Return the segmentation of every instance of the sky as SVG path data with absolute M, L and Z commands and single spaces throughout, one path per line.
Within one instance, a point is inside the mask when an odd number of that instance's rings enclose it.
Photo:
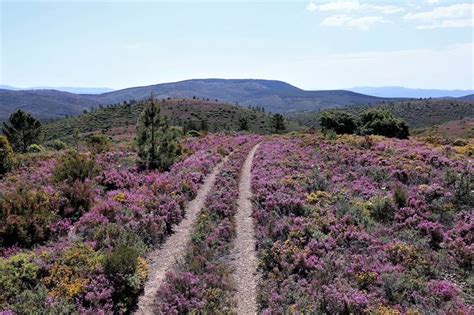
M 358 86 L 401 86 L 413 88 L 474 89 L 474 16 L 474 4 L 470 1 L 432 0 L 413 0 L 379 1 L 357 0 L 325 1 L 321 0 L 284 2 L 280 1 L 177 1 L 171 2 L 149 1 L 142 2 L 126 1 L 0 1 L 0 84 L 22 87 L 46 86 L 105 87 L 117 89 L 197 78 L 252 78 L 281 80 L 308 90 L 348 88 Z

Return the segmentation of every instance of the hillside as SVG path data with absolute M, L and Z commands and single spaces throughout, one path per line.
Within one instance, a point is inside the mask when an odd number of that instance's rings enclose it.
M 163 113 L 168 116 L 172 125 L 179 126 L 184 126 L 189 129 L 201 130 L 204 124 L 209 131 L 234 131 L 239 130 L 239 120 L 246 119 L 248 123 L 249 131 L 262 134 L 271 132 L 271 117 L 263 113 L 227 104 L 210 101 L 182 99 L 175 99 L 173 100 L 161 100 L 160 105 Z M 75 128 L 81 133 L 86 133 L 99 130 L 104 131 L 108 131 L 115 128 L 121 128 L 135 125 L 140 114 L 143 109 L 143 103 L 137 103 L 133 105 L 127 104 L 101 108 L 78 116 L 61 119 L 53 121 L 44 125 L 45 135 L 46 140 L 68 137 L 73 134 Z M 289 130 L 293 130 L 298 128 L 295 123 L 288 124 Z
M 5 120 L 11 112 L 18 108 L 22 108 L 43 119 L 63 117 L 67 115 L 77 115 L 85 109 L 95 108 L 101 105 L 106 105 L 120 103 L 131 100 L 141 100 L 149 96 L 152 91 L 157 98 L 191 98 L 196 97 L 247 106 L 260 106 L 273 113 L 289 113 L 297 111 L 306 111 L 348 105 L 357 105 L 382 102 L 386 99 L 361 94 L 343 90 L 315 91 L 305 91 L 282 81 L 260 80 L 245 80 L 203 79 L 201 80 L 191 80 L 147 86 L 130 88 L 101 94 L 76 94 L 65 92 L 49 90 L 34 90 L 22 91 L 0 90 L 0 120 Z
M 474 90 L 452 90 L 430 89 L 415 89 L 395 86 L 377 87 L 369 87 L 366 86 L 362 87 L 356 87 L 348 89 L 348 90 L 359 93 L 380 97 L 397 98 L 395 97 L 414 98 L 441 98 L 446 97 L 457 98 L 461 98 L 469 94 L 474 93 Z
M 101 103 L 93 97 L 88 98 L 87 96 L 53 90 L 38 90 L 16 91 L 4 89 L 0 91 L 0 121 L 7 119 L 10 113 L 19 108 L 29 112 L 40 119 L 54 118 L 58 118 L 81 113 L 84 109 L 88 109 L 92 107 L 98 107 Z
M 53 90 L 66 92 L 80 94 L 99 94 L 114 91 L 114 89 L 107 88 L 101 87 L 62 87 L 42 86 L 27 88 L 22 88 L 6 85 L 0 85 L 0 89 L 11 90 L 17 91 L 20 90 Z
M 411 128 L 418 128 L 427 127 L 465 118 L 470 118 L 474 117 L 474 102 L 455 99 L 427 99 L 423 100 L 415 100 L 373 105 L 345 107 L 340 109 L 357 114 L 369 108 L 382 108 L 405 120 Z M 289 116 L 305 126 L 317 127 L 319 124 L 319 118 L 320 112 L 302 112 Z
M 467 95 L 460 98 L 462 100 L 470 101 L 474 101 L 474 94 L 469 94 L 471 95 Z

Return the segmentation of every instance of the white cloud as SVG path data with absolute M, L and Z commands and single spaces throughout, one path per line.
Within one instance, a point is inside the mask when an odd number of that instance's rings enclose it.
M 319 8 L 318 7 L 314 2 L 310 2 L 307 6 L 306 9 L 311 12 L 315 11 Z
M 474 8 L 474 4 L 466 3 L 462 3 L 449 6 L 437 7 L 432 10 L 423 12 L 413 13 L 409 13 L 404 16 L 404 19 L 408 20 L 423 21 L 431 21 L 437 19 L 447 19 L 472 17 Z
M 385 14 L 391 14 L 398 13 L 404 11 L 404 9 L 400 7 L 392 5 L 376 5 L 367 3 L 363 3 L 357 0 L 351 0 L 349 1 L 335 1 L 327 2 L 317 5 L 313 2 L 310 2 L 306 8 L 308 10 L 312 12 L 316 11 L 325 12 L 333 12 L 338 11 L 353 12 L 364 11 L 362 12 L 372 11 L 379 12 Z
M 442 21 L 430 24 L 425 24 L 419 25 L 418 24 L 417 29 L 425 29 L 446 28 L 457 28 L 470 27 L 474 27 L 474 20 L 472 19 L 455 19 L 453 20 L 442 20 Z
M 431 4 L 435 4 L 440 2 L 440 0 L 426 0 L 426 3 Z
M 347 28 L 367 31 L 373 24 L 387 22 L 381 17 L 377 16 L 373 16 L 357 17 L 357 18 L 346 15 L 335 15 L 325 18 L 321 23 L 322 26 L 335 27 L 343 27 Z
M 473 27 L 474 4 L 468 3 L 461 3 L 448 6 L 437 7 L 429 11 L 409 13 L 404 16 L 404 20 L 411 21 L 418 23 L 417 29 L 451 28 L 469 27 Z

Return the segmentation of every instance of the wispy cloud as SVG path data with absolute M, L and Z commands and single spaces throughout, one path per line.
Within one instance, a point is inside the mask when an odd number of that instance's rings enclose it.
M 379 12 L 383 14 L 391 14 L 398 13 L 404 11 L 404 8 L 398 6 L 390 5 L 378 5 L 367 3 L 361 2 L 357 0 L 353 0 L 349 1 L 337 1 L 325 2 L 318 5 L 312 1 L 307 5 L 306 9 L 312 12 L 316 11 L 325 12 L 334 12 L 338 11 L 353 12 L 371 12 Z
M 378 16 L 353 17 L 346 15 L 335 15 L 325 18 L 321 23 L 322 26 L 333 27 L 344 27 L 349 29 L 353 29 L 367 31 L 373 25 L 378 23 L 382 23 L 386 22 L 382 17 Z
M 411 12 L 406 14 L 403 18 L 408 21 L 411 21 L 418 24 L 416 28 L 421 29 L 447 28 L 474 27 L 473 17 L 474 13 L 474 4 L 470 3 L 461 3 L 448 6 L 444 6 L 433 8 L 432 10 L 420 12 Z

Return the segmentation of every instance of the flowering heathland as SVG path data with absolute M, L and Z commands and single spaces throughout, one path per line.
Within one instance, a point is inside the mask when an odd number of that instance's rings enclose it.
M 144 257 L 150 248 L 160 243 L 172 232 L 173 226 L 182 220 L 187 203 L 194 197 L 204 178 L 225 155 L 247 143 L 247 138 L 236 136 L 211 135 L 207 137 L 187 140 L 183 144 L 183 158 L 172 166 L 170 172 L 140 171 L 136 166 L 136 154 L 128 151 L 114 151 L 97 154 L 70 152 L 48 152 L 25 160 L 21 168 L 6 175 L 0 182 L 0 246 L 2 257 L 0 261 L 0 310 L 24 313 L 35 309 L 39 312 L 54 313 L 122 313 L 133 309 L 146 281 L 149 267 Z
M 286 138 L 279 137 L 262 144 L 254 160 L 253 183 L 257 241 L 262 281 L 259 290 L 260 309 L 263 313 L 304 312 L 317 313 L 355 313 L 372 312 L 380 314 L 417 313 L 468 313 L 472 311 L 472 288 L 466 283 L 472 269 L 474 228 L 473 169 L 470 159 L 455 153 L 450 147 L 433 148 L 416 141 L 391 140 L 380 137 L 341 136 L 332 141 L 310 136 Z
M 163 314 L 199 312 L 203 313 L 230 312 L 236 303 L 233 296 L 234 290 L 232 283 L 229 251 L 236 232 L 234 216 L 237 210 L 237 200 L 239 193 L 239 179 L 242 166 L 250 150 L 262 138 L 257 136 L 248 136 L 243 144 L 229 158 L 216 178 L 215 187 L 206 200 L 205 204 L 194 225 L 190 243 L 183 261 L 178 264 L 175 269 L 167 274 L 166 282 L 160 289 L 157 295 L 157 302 L 158 311 Z

